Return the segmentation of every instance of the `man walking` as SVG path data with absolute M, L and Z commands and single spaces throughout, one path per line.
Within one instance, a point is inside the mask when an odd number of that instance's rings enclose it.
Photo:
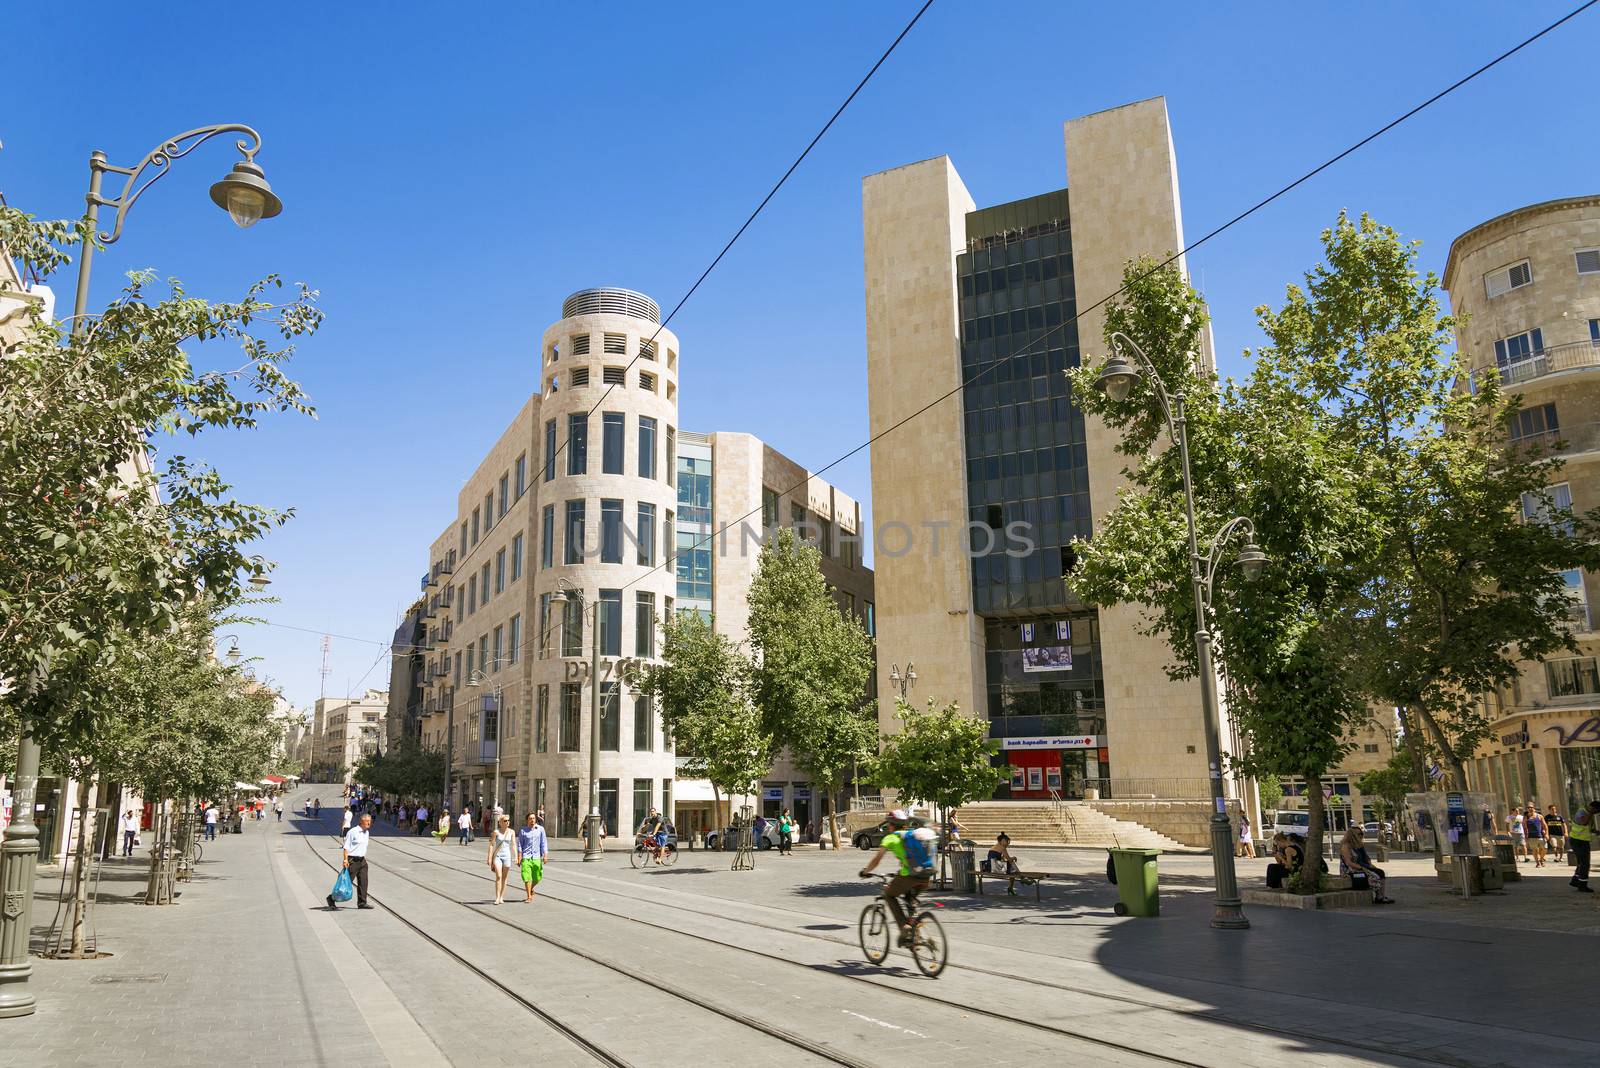
M 347 807 L 343 810 L 342 819 L 341 834 L 347 833 L 352 829 L 352 825 L 354 821 L 354 812 L 352 808 Z
M 1569 884 L 1578 891 L 1586 893 L 1594 892 L 1588 885 L 1592 841 L 1596 822 L 1596 814 L 1600 812 L 1600 799 L 1591 802 L 1573 818 L 1568 829 L 1568 847 L 1574 859 L 1575 871 Z
M 1559 863 L 1565 860 L 1566 847 L 1565 843 L 1566 829 L 1565 822 L 1555 804 L 1550 804 L 1547 809 L 1545 820 L 1550 852 L 1554 854 L 1554 860 Z
M 139 820 L 133 810 L 127 810 L 121 819 L 119 828 L 122 832 L 123 842 L 122 857 L 132 857 L 134 841 L 137 836 L 139 828 Z
M 277 822 L 281 823 L 283 818 L 283 806 L 281 798 L 274 801 L 274 809 Z
M 421 836 L 427 833 L 428 829 L 429 809 L 425 803 L 420 803 L 417 807 L 414 814 L 415 826 L 416 835 Z
M 522 879 L 525 885 L 525 903 L 534 900 L 535 888 L 542 878 L 543 868 L 547 858 L 547 841 L 544 828 L 538 824 L 536 815 L 530 812 L 526 818 L 525 826 L 517 831 L 517 842 L 518 860 Z
M 215 840 L 218 817 L 218 810 L 214 802 L 208 802 L 204 814 L 205 840 L 210 841 Z
M 465 846 L 469 844 L 472 839 L 472 821 L 469 811 L 463 810 L 459 816 L 457 824 L 459 845 Z
M 367 854 L 369 834 L 372 818 L 370 814 L 363 814 L 358 824 L 348 830 L 344 837 L 343 862 L 357 888 L 357 909 L 370 909 L 374 907 L 368 903 L 368 871 Z M 330 893 L 326 899 L 329 908 L 336 911 L 338 904 Z

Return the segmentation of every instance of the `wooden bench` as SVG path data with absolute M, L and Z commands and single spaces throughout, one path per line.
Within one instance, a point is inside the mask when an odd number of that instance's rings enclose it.
M 1040 888 L 1044 880 L 1050 877 L 1049 873 L 1016 871 L 1008 874 L 985 871 L 980 868 L 974 871 L 977 881 L 978 893 L 983 894 L 983 883 L 984 879 L 995 880 L 1020 880 L 1031 881 L 1035 889 L 1036 901 L 1042 900 L 1040 896 Z

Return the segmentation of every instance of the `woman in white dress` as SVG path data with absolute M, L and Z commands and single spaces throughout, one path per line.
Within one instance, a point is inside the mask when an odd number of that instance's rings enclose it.
M 512 866 L 516 850 L 516 835 L 509 829 L 509 816 L 501 815 L 497 821 L 489 849 L 488 864 L 494 874 L 495 894 L 495 904 L 502 904 L 508 879 Z

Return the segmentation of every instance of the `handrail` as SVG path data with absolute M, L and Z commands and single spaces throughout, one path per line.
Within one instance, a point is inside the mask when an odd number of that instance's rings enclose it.
M 1545 346 L 1526 357 L 1500 365 L 1492 358 L 1473 366 L 1468 373 L 1469 390 L 1475 392 L 1483 376 L 1492 371 L 1497 371 L 1502 386 L 1509 387 L 1563 371 L 1589 367 L 1600 367 L 1600 343 L 1593 340 L 1577 341 Z

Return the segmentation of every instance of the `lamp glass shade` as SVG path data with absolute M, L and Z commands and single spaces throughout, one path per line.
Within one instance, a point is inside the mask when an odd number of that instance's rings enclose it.
M 1237 563 L 1246 582 L 1254 582 L 1260 577 L 1268 558 L 1254 542 L 1246 545 L 1237 558 Z
M 1116 356 L 1107 361 L 1095 384 L 1113 402 L 1122 402 L 1127 398 L 1139 376 L 1138 370 L 1121 357 Z
M 227 210 L 232 221 L 241 228 L 249 228 L 261 219 L 266 203 L 265 198 L 260 191 L 245 186 L 233 185 L 228 190 L 226 196 Z

